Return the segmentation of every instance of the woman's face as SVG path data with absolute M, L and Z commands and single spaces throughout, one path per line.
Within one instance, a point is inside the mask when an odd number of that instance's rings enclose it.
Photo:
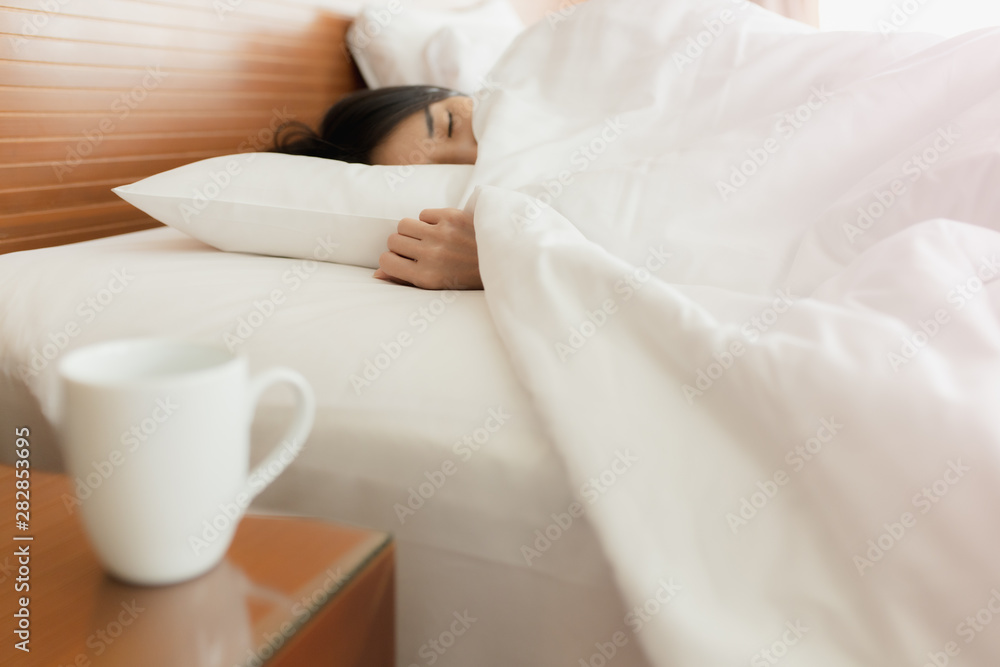
M 472 131 L 472 122 L 473 99 L 465 96 L 454 96 L 434 103 L 401 121 L 396 127 L 372 152 L 372 163 L 378 165 L 441 164 L 474 164 L 477 157 L 477 143 Z

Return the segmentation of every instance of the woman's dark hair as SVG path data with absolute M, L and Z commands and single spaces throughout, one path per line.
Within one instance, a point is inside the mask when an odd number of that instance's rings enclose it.
M 462 93 L 448 89 L 430 86 L 395 86 L 357 91 L 342 98 L 328 110 L 317 132 L 302 122 L 296 121 L 287 122 L 277 129 L 272 152 L 311 156 L 351 162 L 371 164 L 371 153 L 396 127 L 402 120 L 434 103 Z

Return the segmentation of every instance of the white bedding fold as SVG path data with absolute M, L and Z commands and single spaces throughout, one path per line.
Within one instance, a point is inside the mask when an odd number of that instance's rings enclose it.
M 496 89 L 477 110 L 479 192 L 473 202 L 487 303 L 502 339 L 576 483 L 607 482 L 590 511 L 628 603 L 641 611 L 621 621 L 629 641 L 640 641 L 656 665 L 920 665 L 942 656 L 975 666 L 1000 660 L 1000 623 L 974 632 L 965 620 L 987 606 L 1000 580 L 1000 539 L 994 520 L 1000 505 L 1000 422 L 994 414 L 1000 395 L 1000 241 L 997 208 L 1000 31 L 984 31 L 945 42 L 929 36 L 821 35 L 735 2 L 588 2 L 553 30 L 539 26 L 522 36 L 491 76 Z M 675 56 L 719 19 L 725 25 L 692 63 L 681 68 Z M 885 209 L 859 236 L 849 231 L 875 202 Z M 587 145 L 596 156 L 575 172 L 574 161 Z M 601 135 L 612 122 L 623 129 L 617 136 Z

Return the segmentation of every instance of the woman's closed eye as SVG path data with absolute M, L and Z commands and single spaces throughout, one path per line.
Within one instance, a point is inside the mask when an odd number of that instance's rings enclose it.
M 436 139 L 439 132 L 441 133 L 440 139 L 449 138 L 453 138 L 454 124 L 454 115 L 451 110 L 445 109 L 440 122 L 435 122 L 434 114 L 428 106 L 425 111 L 429 139 Z

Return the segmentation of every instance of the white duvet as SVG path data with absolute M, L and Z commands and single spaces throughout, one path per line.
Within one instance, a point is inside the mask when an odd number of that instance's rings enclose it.
M 480 148 L 473 205 L 487 305 L 518 374 L 563 457 L 612 564 L 630 610 L 617 633 L 595 638 L 591 654 L 566 656 L 566 665 L 611 665 L 620 646 L 639 641 L 655 665 L 705 667 L 729 665 L 997 665 L 1000 655 L 1000 30 L 981 31 L 947 41 L 928 35 L 820 34 L 745 3 L 732 1 L 590 0 L 526 32 L 493 70 L 473 120 Z M 556 514 L 523 554 L 540 555 L 564 534 Z

